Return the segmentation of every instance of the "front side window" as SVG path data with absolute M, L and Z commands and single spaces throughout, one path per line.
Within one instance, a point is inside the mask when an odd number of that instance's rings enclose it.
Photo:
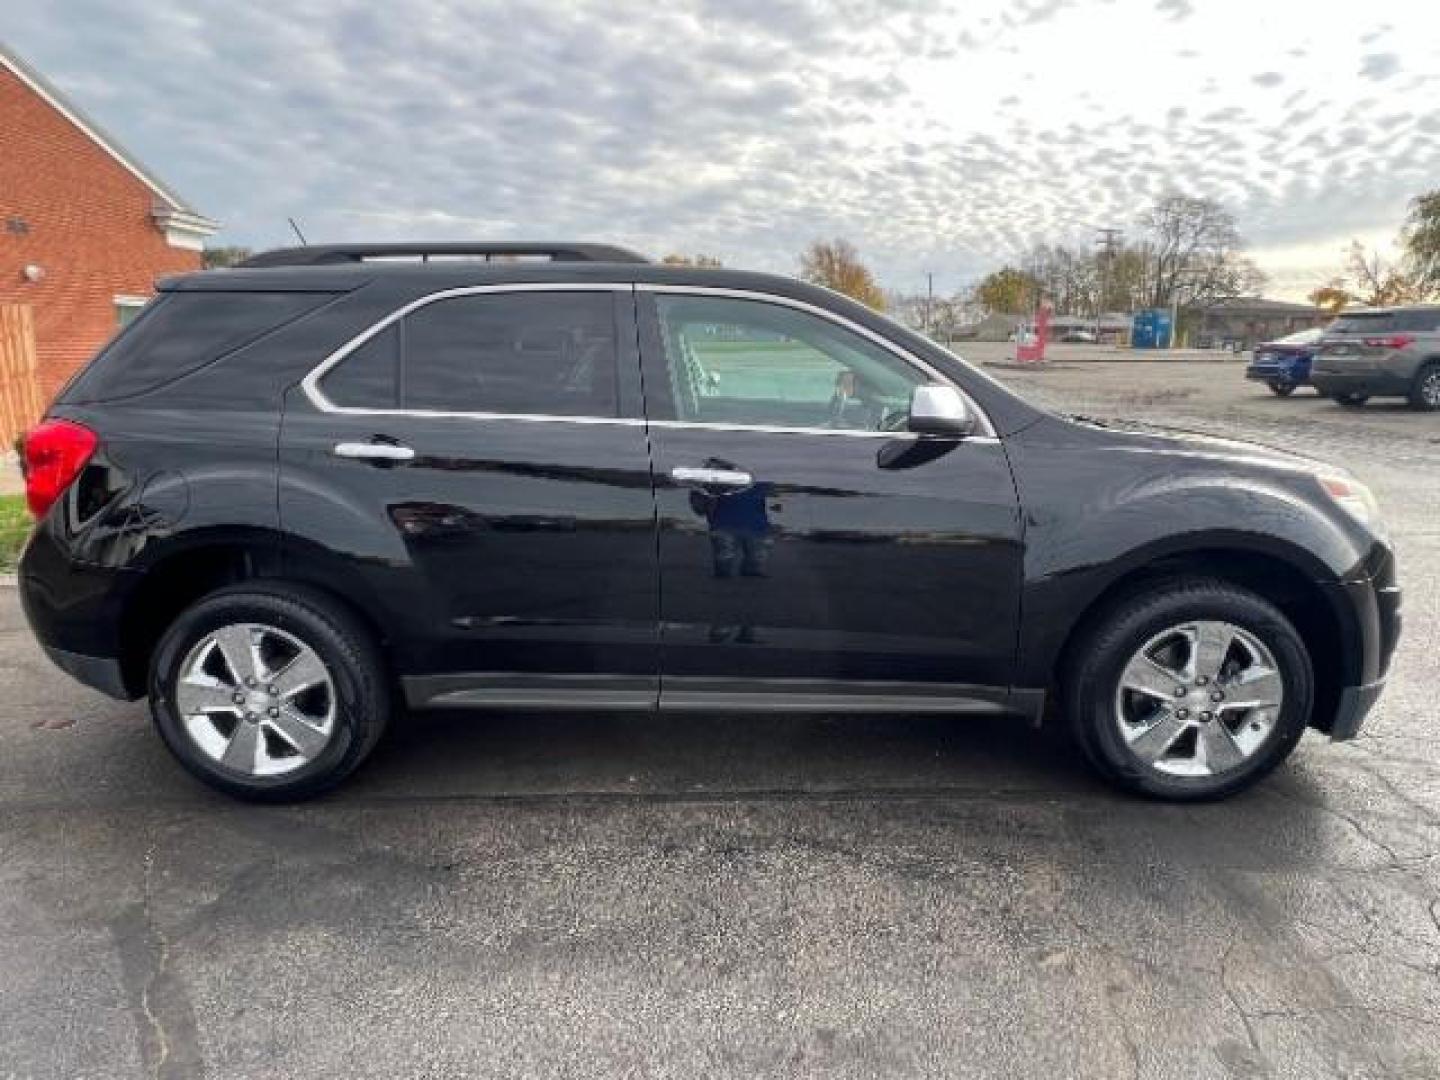
M 618 411 L 616 346 L 612 296 L 604 292 L 536 292 L 468 295 L 437 301 L 417 309 L 403 320 L 403 404 L 408 409 L 515 414 L 613 417 Z
M 903 429 L 913 388 L 928 382 L 923 374 L 883 348 L 826 319 L 773 303 L 724 297 L 663 295 L 655 297 L 676 419 L 690 422 L 772 427 L 875 431 Z

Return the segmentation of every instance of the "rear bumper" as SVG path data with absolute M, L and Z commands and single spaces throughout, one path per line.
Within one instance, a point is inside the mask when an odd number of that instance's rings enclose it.
M 1303 384 L 1309 381 L 1309 372 L 1305 365 L 1299 363 L 1292 365 L 1273 362 L 1248 365 L 1244 372 L 1245 379 L 1264 382 L 1281 381 Z
M 139 572 L 93 567 L 71 561 L 52 543 L 43 526 L 33 537 L 20 562 L 18 584 L 22 609 L 37 641 L 56 665 L 84 684 L 120 699 L 131 700 L 139 696 L 140 687 L 127 686 L 122 662 L 121 617 L 127 597 L 140 580 Z
M 121 665 L 118 659 L 83 655 L 48 646 L 42 646 L 46 654 L 53 663 L 79 682 L 118 700 L 133 700 L 134 696 L 126 688 Z

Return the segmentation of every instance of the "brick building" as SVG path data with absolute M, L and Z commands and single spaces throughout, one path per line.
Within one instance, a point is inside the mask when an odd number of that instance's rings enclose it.
M 45 402 L 146 301 L 158 277 L 200 269 L 202 243 L 218 226 L 194 210 L 46 80 L 0 44 L 0 305 L 29 305 L 33 321 L 39 390 Z

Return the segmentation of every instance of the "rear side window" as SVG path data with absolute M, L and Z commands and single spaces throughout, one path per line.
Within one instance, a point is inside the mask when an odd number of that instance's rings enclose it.
M 1359 314 L 1343 315 L 1327 329 L 1329 333 L 1350 334 L 1372 334 L 1393 332 L 1398 329 L 1396 313 L 1382 312 L 1371 314 Z
M 1372 313 L 1359 313 L 1343 316 L 1329 328 L 1331 333 L 1366 334 L 1386 334 L 1400 332 L 1440 332 L 1440 308 L 1419 308 L 1414 309 Z
M 399 325 L 392 324 L 347 355 L 340 364 L 320 379 L 320 388 L 328 399 L 345 407 L 379 409 L 395 409 L 399 404 Z
M 248 344 L 268 332 L 325 303 L 330 296 L 318 293 L 214 292 L 164 293 L 91 362 L 65 391 L 62 400 L 68 403 L 101 402 L 140 395 L 188 374 Z
M 1400 313 L 1398 329 L 1408 331 L 1426 333 L 1440 331 L 1440 309 L 1419 309 Z
M 539 292 L 465 295 L 436 301 L 418 308 L 349 355 L 321 380 L 322 393 L 339 407 L 388 408 L 398 383 L 400 406 L 405 409 L 450 412 L 611 417 L 618 414 L 617 357 L 613 299 L 608 292 Z

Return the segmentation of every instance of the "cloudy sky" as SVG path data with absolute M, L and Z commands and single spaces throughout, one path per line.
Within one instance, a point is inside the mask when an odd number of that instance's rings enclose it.
M 890 288 L 919 289 L 928 270 L 946 290 L 973 279 L 1037 239 L 1087 244 L 1101 225 L 1136 230 L 1142 208 L 1169 189 L 1217 198 L 1232 210 L 1278 296 L 1299 296 L 1336 270 L 1350 237 L 1388 243 L 1412 194 L 1440 185 L 1440 14 L 1435 0 L 964 0 L 956 3 L 909 0 L 589 0 L 495 3 L 454 0 L 6 0 L 0 35 L 201 209 L 225 224 L 218 242 L 263 246 L 291 241 L 285 217 L 295 216 L 311 239 L 579 237 L 623 243 L 650 253 L 707 251 L 737 266 L 793 272 L 796 253 L 813 237 L 843 235 L 858 245 Z

